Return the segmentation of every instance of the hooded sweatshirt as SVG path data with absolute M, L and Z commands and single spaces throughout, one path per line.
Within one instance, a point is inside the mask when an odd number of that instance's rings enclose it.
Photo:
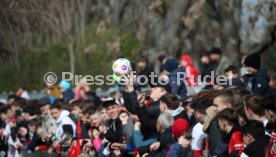
M 199 74 L 198 70 L 195 68 L 192 62 L 192 60 L 191 56 L 187 55 L 182 55 L 181 57 L 181 61 L 183 61 L 187 62 L 187 64 L 184 68 L 186 73 L 187 73 L 187 79 L 186 79 L 188 87 L 189 86 L 195 86 L 196 84 L 197 79 L 196 79 Z
M 56 137 L 59 139 L 61 139 L 61 137 L 64 132 L 62 127 L 64 126 L 62 125 L 71 125 L 73 129 L 74 134 L 72 135 L 75 136 L 76 134 L 76 126 L 72 119 L 69 116 L 69 111 L 65 110 L 63 110 L 60 115 L 60 116 L 56 122 L 57 126 L 58 126 L 56 132 Z

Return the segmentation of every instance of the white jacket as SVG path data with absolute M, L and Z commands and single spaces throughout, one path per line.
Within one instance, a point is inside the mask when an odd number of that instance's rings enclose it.
M 65 110 L 63 110 L 60 115 L 60 116 L 56 122 L 58 127 L 57 128 L 56 133 L 56 137 L 60 140 L 63 133 L 63 129 L 62 126 L 68 124 L 66 125 L 71 125 L 73 129 L 74 133 L 73 137 L 74 136 L 76 135 L 76 126 L 72 119 L 69 116 L 69 111 Z

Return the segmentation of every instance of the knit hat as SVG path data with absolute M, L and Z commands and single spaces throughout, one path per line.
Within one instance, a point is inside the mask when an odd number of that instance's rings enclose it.
M 221 55 L 222 53 L 221 49 L 217 47 L 213 47 L 209 52 L 209 54 L 216 54 Z
M 256 53 L 253 53 L 247 56 L 246 57 L 243 64 L 246 66 L 251 67 L 255 69 L 259 69 L 260 67 L 261 61 L 260 54 Z
M 168 59 L 164 64 L 163 66 L 164 70 L 169 71 L 167 72 L 172 72 L 174 70 L 178 68 L 178 61 L 175 59 Z
M 64 81 L 64 80 L 60 82 L 59 87 L 66 90 L 71 88 L 71 84 L 67 81 Z
M 175 138 L 179 138 L 182 134 L 184 132 L 188 130 L 189 129 L 189 125 L 187 121 L 186 120 L 182 118 L 179 118 L 175 120 L 172 126 L 172 132 Z

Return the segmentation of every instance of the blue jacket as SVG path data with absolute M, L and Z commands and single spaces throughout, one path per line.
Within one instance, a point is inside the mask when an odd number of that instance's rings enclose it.
M 244 81 L 247 88 L 249 90 L 254 94 L 259 95 L 265 95 L 271 91 L 269 84 L 270 79 L 268 75 L 266 70 L 262 69 L 260 69 L 255 73 L 251 75 L 247 74 L 246 73 L 243 77 Z
M 185 73 L 186 73 L 183 67 L 180 67 L 176 69 L 170 73 L 169 78 L 169 83 L 171 87 L 171 94 L 179 95 L 183 101 L 186 97 L 187 91 L 185 83 L 186 77 L 185 78 Z
M 74 95 L 75 95 L 73 91 L 71 89 L 67 89 L 63 94 L 63 99 L 67 102 L 68 102 L 73 99 L 74 99 Z

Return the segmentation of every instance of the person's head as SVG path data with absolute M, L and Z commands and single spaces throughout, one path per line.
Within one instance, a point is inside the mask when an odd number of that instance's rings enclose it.
M 167 92 L 165 88 L 166 87 L 156 86 L 154 87 L 152 87 L 150 93 L 150 98 L 154 101 L 158 101 L 161 97 L 162 96 L 166 94 Z
M 79 100 L 75 100 L 77 101 L 73 101 L 70 105 L 72 108 L 72 112 L 71 110 L 72 115 L 76 118 L 80 118 L 79 117 L 82 112 L 81 103 L 83 103 Z
M 101 120 L 106 120 L 110 119 L 109 115 L 108 115 L 106 110 L 103 106 L 102 108 L 102 104 L 99 108 L 101 118 L 103 119 Z
M 61 90 L 61 92 L 65 92 L 67 90 L 71 89 L 71 85 L 70 82 L 66 81 L 65 82 L 64 80 L 60 82 L 59 86 Z
M 99 127 L 102 122 L 101 111 L 99 110 L 94 110 L 90 112 L 89 115 L 90 126 L 93 127 Z
M 200 58 L 200 62 L 203 64 L 208 64 L 210 62 L 208 52 L 207 52 L 203 54 L 202 54 Z
M 219 126 L 220 130 L 226 133 L 229 133 L 235 124 L 238 124 L 238 116 L 235 112 L 234 109 L 228 108 L 227 108 L 223 110 L 218 114 L 217 118 L 218 116 Z
M 187 122 L 188 121 L 182 118 L 179 118 L 175 120 L 172 126 L 172 131 L 173 137 L 177 139 L 180 138 L 180 137 L 183 133 L 189 129 L 189 123 Z
M 27 90 L 28 89 L 24 86 L 20 86 L 17 90 L 15 95 L 20 97 L 23 92 Z
M 102 105 L 103 108 L 105 108 L 108 115 L 111 119 L 117 119 L 119 115 L 120 111 L 120 107 L 119 106 L 115 101 L 111 100 L 107 101 L 105 101 Z
M 224 74 L 227 78 L 228 79 L 238 78 L 239 76 L 239 72 L 238 68 L 232 65 L 228 67 L 224 70 Z
M 145 56 L 140 56 L 137 62 L 138 67 L 142 69 L 144 69 L 148 64 L 148 58 Z
M 161 97 L 159 101 L 160 101 L 160 105 L 159 107 L 161 112 L 167 111 L 170 110 L 174 110 L 178 108 L 180 104 L 180 102 L 177 96 L 172 94 L 166 93 L 168 94 L 166 94 L 162 96 Z
M 35 133 L 37 129 L 41 124 L 39 120 L 37 119 L 33 119 L 29 121 L 28 124 L 29 131 L 32 133 Z
M 275 123 L 276 121 L 276 94 L 272 93 L 273 94 L 266 95 L 264 98 L 263 107 L 264 105 L 265 111 L 265 115 L 267 119 L 268 119 L 270 123 Z
M 245 113 L 244 106 L 243 105 L 239 105 L 241 106 L 237 106 L 235 109 L 235 113 L 238 115 L 238 119 L 240 126 L 243 126 L 248 120 Z
M 22 116 L 23 114 L 23 119 L 26 121 L 28 121 L 36 114 L 35 111 L 36 113 L 35 106 L 31 105 L 26 105 L 28 106 L 23 107 L 22 114 L 23 112 Z
M 38 100 L 38 105 L 40 108 L 40 112 L 41 110 L 42 115 L 47 115 L 49 111 L 50 107 L 50 103 L 51 105 L 50 100 L 48 97 L 44 97 Z
M 263 123 L 260 122 L 255 120 L 249 120 L 242 128 L 243 140 L 246 145 L 248 145 L 253 142 L 257 139 L 261 138 L 265 136 L 265 129 Z
M 264 108 L 262 104 L 263 100 L 263 98 L 258 96 L 252 95 L 250 95 L 246 97 L 245 101 L 244 110 L 245 108 L 245 113 L 248 119 L 251 120 L 255 120 L 262 121 L 263 118 L 265 118 L 265 112 Z
M 161 113 L 158 118 L 157 121 L 156 127 L 157 131 L 157 132 L 162 133 L 166 130 L 164 129 L 166 129 L 172 126 L 174 121 L 174 119 L 172 115 L 170 113 L 164 112 L 165 113 Z
M 62 111 L 61 106 L 59 104 L 55 103 L 52 105 L 51 104 L 50 110 L 52 117 L 56 120 L 58 120 Z
M 163 66 L 164 72 L 164 73 L 169 74 L 173 71 L 178 68 L 178 61 L 175 59 L 167 59 Z
M 10 105 L 15 101 L 16 97 L 16 95 L 14 94 L 10 95 L 8 97 L 7 103 L 8 101 L 8 105 Z
M 212 100 L 208 99 L 210 98 L 204 97 L 195 97 L 195 98 L 192 103 L 192 107 L 194 110 L 194 115 L 196 119 L 199 123 L 204 124 L 205 119 L 207 112 L 206 114 L 206 109 L 212 105 Z
M 233 87 L 235 88 L 231 88 L 231 90 L 234 96 L 235 101 L 233 102 L 235 102 L 234 106 L 242 106 L 244 105 L 243 101 L 244 103 L 244 98 L 246 95 L 250 95 L 251 94 L 249 90 L 244 87 Z
M 259 53 L 251 53 L 253 54 L 248 54 L 250 55 L 246 56 L 243 63 L 245 68 L 246 68 L 247 73 L 250 74 L 256 73 L 257 70 L 260 69 L 261 63 L 261 58 Z
M 221 58 L 222 52 L 220 48 L 214 47 L 209 51 L 209 57 L 212 62 L 219 62 Z
M 232 91 L 228 89 L 227 89 L 220 91 L 216 93 L 214 98 L 213 103 L 216 108 L 216 112 L 218 112 L 218 113 L 223 110 L 227 108 L 232 108 L 235 102 L 233 101 L 235 101 L 234 96 Z
M 192 59 L 190 55 L 184 54 L 183 56 L 182 54 L 180 61 L 180 65 L 184 67 L 188 65 L 192 65 L 193 63 L 192 64 Z
M 182 134 L 178 139 L 179 144 L 183 147 L 186 148 L 190 146 L 192 141 L 192 128 L 191 128 L 186 131 L 182 133 Z
M 1 121 L 7 121 L 5 120 L 12 118 L 8 116 L 8 107 L 6 106 L 4 106 L 0 108 L 0 115 Z
M 193 97 L 192 96 L 188 96 L 182 103 L 182 105 L 185 109 L 188 115 L 189 115 L 194 113 L 194 111 L 192 107 L 192 103 Z

